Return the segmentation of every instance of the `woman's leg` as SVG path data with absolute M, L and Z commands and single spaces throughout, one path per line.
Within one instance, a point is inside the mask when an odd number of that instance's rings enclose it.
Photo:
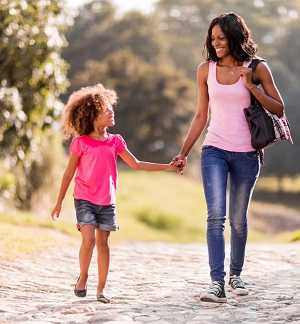
M 202 177 L 208 213 L 207 224 L 207 238 L 209 259 L 210 273 L 212 281 L 224 282 L 224 278 L 225 274 L 224 269 L 225 247 L 224 238 L 224 225 L 226 217 L 226 191 L 227 183 L 228 165 L 226 157 L 226 151 L 211 147 L 203 148 L 202 157 Z
M 258 158 L 254 152 L 249 152 L 247 153 L 236 153 L 234 158 L 230 164 L 230 200 L 229 217 L 231 229 L 231 247 L 230 270 L 230 275 L 234 275 L 239 276 L 243 268 L 248 229 L 247 226 L 247 213 L 249 204 L 255 184 L 257 178 L 259 173 L 259 162 Z
M 105 231 L 98 228 L 96 230 L 96 244 L 98 256 L 97 258 L 98 262 L 98 280 L 97 295 L 102 294 L 105 287 L 109 268 L 110 256 L 110 252 L 108 242 L 109 237 L 110 233 L 109 231 Z
M 80 275 L 80 277 L 76 285 L 76 289 L 85 289 L 88 276 L 88 272 L 93 251 L 93 249 L 95 245 L 95 227 L 96 226 L 87 224 L 80 227 L 80 230 L 82 238 L 81 246 L 79 252 Z

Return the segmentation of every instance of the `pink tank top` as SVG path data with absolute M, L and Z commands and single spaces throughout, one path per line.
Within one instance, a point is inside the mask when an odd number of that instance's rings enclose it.
M 216 62 L 210 61 L 209 66 L 208 81 L 207 79 L 209 99 L 210 121 L 205 139 L 203 145 L 211 145 L 228 151 L 239 152 L 255 151 L 251 144 L 250 132 L 244 114 L 243 109 L 250 105 L 250 91 L 245 87 L 241 77 L 236 83 L 229 85 L 220 84 L 217 80 L 216 73 Z M 248 66 L 249 62 L 246 62 L 242 65 Z

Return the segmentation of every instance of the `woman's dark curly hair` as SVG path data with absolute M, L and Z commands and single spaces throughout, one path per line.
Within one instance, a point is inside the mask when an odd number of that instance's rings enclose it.
M 81 135 L 87 135 L 91 133 L 94 129 L 94 122 L 99 114 L 110 106 L 115 104 L 117 100 L 117 96 L 114 90 L 107 89 L 101 84 L 96 84 L 98 85 L 81 88 L 80 90 L 73 92 L 69 98 L 67 103 L 64 109 L 63 120 L 63 124 L 64 132 L 67 137 Z
M 214 26 L 219 25 L 228 41 L 230 54 L 234 57 L 237 61 L 242 62 L 246 61 L 254 57 L 257 50 L 257 46 L 252 37 L 251 31 L 247 26 L 243 18 L 240 16 L 232 12 L 221 15 L 213 19 L 208 29 L 207 37 L 205 46 L 207 54 L 207 60 L 218 61 L 219 59 L 216 54 L 216 52 L 212 44 L 212 30 Z

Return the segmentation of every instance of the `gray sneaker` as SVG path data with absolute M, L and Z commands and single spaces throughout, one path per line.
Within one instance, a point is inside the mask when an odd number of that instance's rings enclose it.
M 220 281 L 213 281 L 206 293 L 201 294 L 200 299 L 202 301 L 206 302 L 225 303 L 227 302 L 224 286 L 224 283 Z
M 248 295 L 249 293 L 246 287 L 245 288 L 245 284 L 243 281 L 240 277 L 240 276 L 235 275 L 231 275 L 229 281 L 230 290 L 237 295 L 242 296 Z

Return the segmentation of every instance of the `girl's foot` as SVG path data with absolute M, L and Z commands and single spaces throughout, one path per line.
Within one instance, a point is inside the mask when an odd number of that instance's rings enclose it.
M 95 297 L 97 297 L 97 301 L 104 303 L 110 303 L 110 299 L 109 299 L 102 294 L 99 294 Z
M 104 303 L 110 303 L 110 299 L 108 299 L 108 298 L 104 296 L 103 291 L 97 291 L 97 293 L 96 297 L 97 301 Z
M 87 286 L 84 287 L 86 288 L 80 289 L 78 288 L 80 279 L 81 279 L 80 276 L 79 276 L 75 285 L 74 290 L 74 294 L 78 297 L 85 297 L 87 293 Z

